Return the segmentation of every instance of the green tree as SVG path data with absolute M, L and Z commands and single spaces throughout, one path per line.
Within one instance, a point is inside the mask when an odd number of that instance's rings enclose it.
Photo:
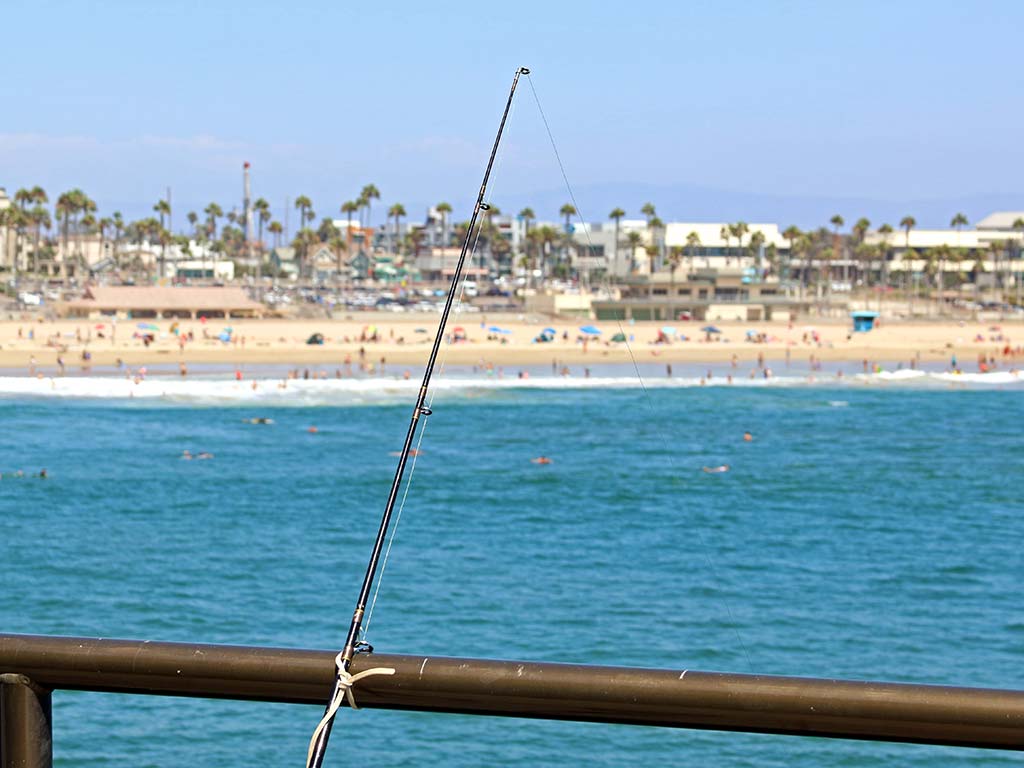
M 913 284 L 914 259 L 906 260 L 908 255 L 912 252 L 909 242 L 910 233 L 917 223 L 915 217 L 907 215 L 903 217 L 899 223 L 900 228 L 904 230 L 905 236 L 905 245 L 904 252 L 901 261 L 907 261 L 902 266 L 904 289 L 912 288 Z M 917 291 L 914 286 L 911 296 L 911 316 L 913 312 L 913 293 Z
M 367 227 L 371 226 L 371 210 L 372 200 L 380 200 L 380 190 L 372 183 L 364 186 L 361 191 L 360 195 L 360 199 L 367 212 L 366 223 Z
M 790 245 L 786 269 L 785 267 L 783 278 L 788 280 L 789 276 L 790 266 L 796 253 L 796 241 L 801 237 L 802 233 L 800 229 L 794 225 L 791 225 L 783 231 L 782 236 L 789 241 Z
M 879 259 L 880 263 L 879 272 L 880 291 L 879 292 L 879 307 L 878 311 L 881 312 L 882 293 L 888 289 L 889 285 L 889 277 L 888 270 L 890 251 L 889 240 L 894 231 L 892 226 L 884 222 L 877 230 L 880 238 L 879 249 Z
M 620 229 L 621 219 L 625 217 L 626 213 L 621 207 L 616 207 L 609 213 L 608 218 L 615 222 L 614 243 L 613 270 L 613 275 L 617 276 L 618 272 Z
M 740 221 L 735 224 L 729 226 L 730 234 L 737 240 L 737 258 L 742 260 L 743 251 L 743 247 L 742 243 L 743 237 L 749 230 L 749 226 L 744 221 Z
M 732 233 L 732 229 L 730 225 L 723 225 L 720 230 L 720 238 L 725 241 L 725 251 L 726 265 L 728 266 L 730 262 L 730 245 Z
M 570 221 L 571 217 L 577 215 L 577 209 L 570 203 L 564 203 L 559 210 L 559 214 L 564 217 L 563 241 L 563 255 L 562 260 L 567 266 L 570 262 L 571 226 Z
M 267 229 L 275 238 L 275 248 L 279 248 L 281 235 L 283 232 L 283 225 L 278 221 L 275 220 L 270 222 Z
M 393 252 L 397 253 L 399 248 L 400 228 L 400 219 L 408 214 L 401 203 L 396 203 L 388 208 L 388 219 L 394 218 L 394 225 L 392 247 Z
M 452 206 L 448 202 L 442 201 L 435 206 L 437 212 L 441 215 L 442 233 L 442 247 L 447 247 L 449 244 L 449 239 L 448 226 L 449 218 L 453 210 Z
M 626 239 L 628 244 L 630 247 L 630 272 L 635 273 L 637 268 L 636 259 L 636 249 L 642 244 L 643 236 L 638 232 L 634 230 L 627 233 Z
M 691 231 L 687 236 L 686 241 L 689 260 L 689 268 L 691 272 L 694 270 L 694 262 L 697 248 L 701 245 L 700 235 L 695 231 Z

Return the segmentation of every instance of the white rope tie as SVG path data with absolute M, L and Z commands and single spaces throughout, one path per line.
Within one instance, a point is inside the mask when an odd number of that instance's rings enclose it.
M 353 675 L 343 668 L 342 653 L 339 653 L 335 659 L 337 674 L 337 690 L 324 715 L 312 734 L 307 754 L 307 766 L 312 759 L 315 746 L 322 732 L 332 720 L 344 701 L 347 700 L 352 709 L 359 709 L 354 698 L 352 689 L 355 683 L 364 678 L 376 675 L 394 675 L 397 671 L 393 668 L 378 667 L 368 669 Z

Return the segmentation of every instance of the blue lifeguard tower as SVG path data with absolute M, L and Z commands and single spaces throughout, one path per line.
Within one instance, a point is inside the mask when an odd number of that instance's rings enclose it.
M 867 332 L 873 329 L 879 316 L 879 312 L 867 311 L 856 311 L 851 313 L 853 324 L 853 332 Z

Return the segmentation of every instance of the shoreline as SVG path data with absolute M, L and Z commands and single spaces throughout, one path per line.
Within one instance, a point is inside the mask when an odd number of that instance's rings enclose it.
M 559 365 L 716 364 L 736 362 L 741 369 L 756 365 L 759 359 L 778 365 L 789 357 L 790 365 L 833 364 L 951 364 L 954 358 L 963 370 L 977 371 L 981 354 L 1004 370 L 1024 360 L 1024 324 L 942 323 L 888 324 L 866 333 L 853 333 L 847 322 L 769 323 L 715 323 L 722 333 L 708 336 L 698 323 L 676 323 L 674 328 L 690 340 L 654 343 L 664 323 L 569 320 L 529 322 L 521 317 L 477 316 L 457 318 L 447 329 L 463 328 L 468 340 L 441 346 L 439 361 L 453 366 L 494 365 L 513 371 L 518 367 Z M 194 340 L 182 342 L 171 331 L 173 321 L 149 321 L 157 330 L 140 331 L 137 321 L 120 321 L 111 340 L 111 323 L 81 320 L 0 321 L 0 371 L 28 373 L 33 357 L 38 369 L 54 369 L 61 357 L 67 371 L 115 366 L 119 360 L 127 367 L 217 366 L 229 370 L 255 365 L 288 368 L 318 366 L 333 369 L 349 364 L 354 368 L 384 365 L 422 370 L 430 351 L 436 315 L 400 316 L 376 313 L 342 320 L 274 320 L 182 321 L 176 327 L 182 335 L 191 332 Z M 555 340 L 544 343 L 531 341 L 547 326 L 556 330 Z M 600 336 L 585 336 L 578 329 L 589 324 L 602 329 Z M 628 344 L 605 341 L 620 331 L 632 339 Z M 317 332 L 324 336 L 324 345 L 309 345 L 305 340 Z M 229 344 L 216 339 L 227 326 L 233 330 Z M 763 335 L 760 344 L 747 340 L 748 330 Z M 378 341 L 362 340 L 376 326 Z M 143 332 L 155 337 L 148 347 L 141 338 Z M 506 334 L 491 333 L 490 327 L 501 328 Z

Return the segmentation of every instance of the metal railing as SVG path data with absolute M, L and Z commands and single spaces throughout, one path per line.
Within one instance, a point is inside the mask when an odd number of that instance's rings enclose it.
M 982 748 L 1024 750 L 1024 691 L 632 668 L 384 654 L 358 655 L 353 662 L 353 674 L 371 667 L 393 667 L 395 675 L 368 677 L 353 689 L 360 707 L 564 720 L 932 744 Z M 51 692 L 60 689 L 322 705 L 334 681 L 335 651 L 0 634 L 0 768 L 44 768 L 52 765 Z

